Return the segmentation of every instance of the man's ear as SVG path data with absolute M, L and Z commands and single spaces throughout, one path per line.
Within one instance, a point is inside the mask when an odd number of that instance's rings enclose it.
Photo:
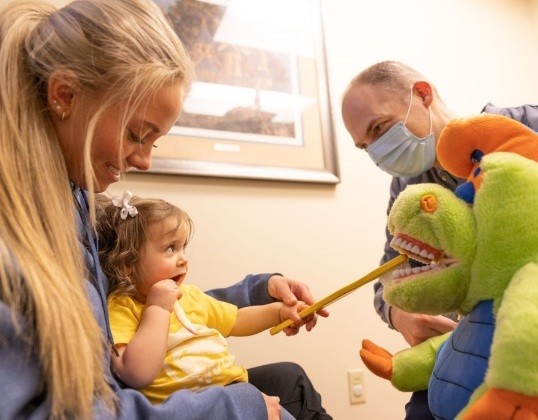
M 429 82 L 423 81 L 418 81 L 413 84 L 413 92 L 417 94 L 421 98 L 423 103 L 425 107 L 429 107 L 433 100 L 433 91 L 432 87 Z
M 76 78 L 72 72 L 57 70 L 50 75 L 47 85 L 47 102 L 53 113 L 59 116 L 62 120 L 70 115 L 76 90 Z

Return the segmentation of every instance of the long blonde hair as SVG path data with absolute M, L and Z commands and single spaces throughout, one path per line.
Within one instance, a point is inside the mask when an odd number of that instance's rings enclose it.
M 88 301 L 83 280 L 86 276 L 76 229 L 72 195 L 63 154 L 53 127 L 47 99 L 47 83 L 52 73 L 59 70 L 74 76 L 72 82 L 78 88 L 103 98 L 102 106 L 89 120 L 84 153 L 84 172 L 87 184 L 92 192 L 91 140 L 100 116 L 113 104 L 123 104 L 122 133 L 132 112 L 150 94 L 167 83 L 180 82 L 186 93 L 192 78 L 192 68 L 182 44 L 156 5 L 151 0 L 77 0 L 59 10 L 43 0 L 13 0 L 0 7 L 0 153 L 2 160 L 0 167 L 0 299 L 10 307 L 13 321 L 18 330 L 37 351 L 42 365 L 45 391 L 51 400 L 51 418 L 92 418 L 92 406 L 98 398 L 111 410 L 115 409 L 114 396 L 105 376 L 104 339 Z

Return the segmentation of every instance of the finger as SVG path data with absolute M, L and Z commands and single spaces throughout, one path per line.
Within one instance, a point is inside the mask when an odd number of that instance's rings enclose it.
M 317 323 L 317 316 L 316 315 L 309 317 L 303 321 L 305 321 L 305 327 L 307 331 L 311 331 L 315 326 Z
M 327 317 L 328 317 L 330 313 L 329 312 L 327 309 L 323 308 L 322 308 L 316 312 L 319 315 L 326 318 Z
M 299 328 L 295 326 L 292 326 L 288 327 L 283 330 L 286 335 L 286 336 L 290 336 L 295 335 L 299 332 Z
M 305 321 L 300 317 L 298 311 L 297 313 L 297 308 L 293 308 L 295 309 L 290 313 L 290 318 L 293 322 L 293 324 L 297 327 L 304 325 Z
M 443 334 L 450 331 L 454 330 L 457 325 L 458 325 L 457 322 L 445 317 L 443 317 L 444 319 L 434 326 L 433 330 L 437 332 L 439 334 Z
M 286 336 L 295 336 L 299 331 L 296 329 L 289 328 L 285 330 L 284 331 Z
M 279 287 L 279 296 L 282 301 L 288 305 L 294 305 L 296 304 L 298 300 L 294 293 L 292 292 L 290 288 L 285 285 L 285 287 Z
M 309 306 L 313 305 L 316 301 L 313 297 L 309 290 L 308 286 L 307 286 L 303 284 L 299 284 L 301 285 L 297 285 L 297 289 L 295 293 L 298 299 L 302 300 L 304 302 Z

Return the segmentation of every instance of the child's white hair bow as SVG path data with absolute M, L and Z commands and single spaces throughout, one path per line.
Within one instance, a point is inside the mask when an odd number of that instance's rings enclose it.
M 112 197 L 112 202 L 116 207 L 121 208 L 120 216 L 124 221 L 128 215 L 132 217 L 136 216 L 138 213 L 136 207 L 130 205 L 129 202 L 132 197 L 132 193 L 129 191 L 125 191 L 122 196 L 116 196 Z

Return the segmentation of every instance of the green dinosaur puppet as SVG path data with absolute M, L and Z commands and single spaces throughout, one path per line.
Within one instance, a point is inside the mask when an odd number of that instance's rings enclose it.
M 436 315 L 455 310 L 463 316 L 453 332 L 427 340 L 419 345 L 393 355 L 365 339 L 360 354 L 366 366 L 374 373 L 389 380 L 398 389 L 404 391 L 428 390 L 430 408 L 435 418 L 494 419 L 538 419 L 538 135 L 522 125 L 506 117 L 489 115 L 456 120 L 448 125 L 440 136 L 437 147 L 438 159 L 445 168 L 457 176 L 469 179 L 455 193 L 435 184 L 420 184 L 407 187 L 396 200 L 389 215 L 388 226 L 394 237 L 391 246 L 414 259 L 426 263 L 424 267 L 398 269 L 384 286 L 384 297 L 387 302 L 405 311 Z

